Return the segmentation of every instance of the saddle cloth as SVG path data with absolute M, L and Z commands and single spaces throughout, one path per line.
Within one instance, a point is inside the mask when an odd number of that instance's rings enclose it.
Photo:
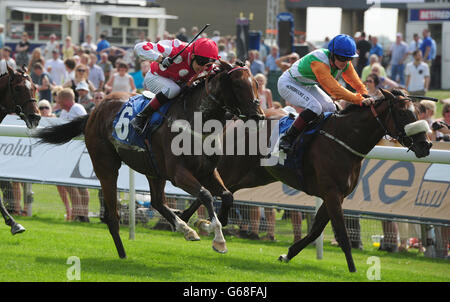
M 137 95 L 132 97 L 125 103 L 117 114 L 113 122 L 113 129 L 112 136 L 121 143 L 132 146 L 137 146 L 143 149 L 146 149 L 145 138 L 151 143 L 151 135 L 162 123 L 166 114 L 173 102 L 172 100 L 160 107 L 159 111 L 153 113 L 142 136 L 136 133 L 130 122 L 150 101 L 154 95 L 146 90 L 145 95 Z
M 333 113 L 331 112 L 325 112 L 323 117 L 308 125 L 299 137 L 295 139 L 294 144 L 293 152 L 289 154 L 285 154 L 284 152 L 279 150 L 279 140 L 287 131 L 291 126 L 295 120 L 296 116 L 291 114 L 280 119 L 278 123 L 278 131 L 272 133 L 270 141 L 271 141 L 273 147 L 270 153 L 271 155 L 280 159 L 279 164 L 288 168 L 301 170 L 302 168 L 303 157 L 304 153 L 315 134 L 321 129 L 324 123 Z

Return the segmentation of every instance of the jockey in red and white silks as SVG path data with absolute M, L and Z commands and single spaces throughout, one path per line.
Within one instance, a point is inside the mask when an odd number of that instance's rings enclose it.
M 150 70 L 146 75 L 144 81 L 144 89 L 148 90 L 156 94 L 150 102 L 130 123 L 140 135 L 144 132 L 146 123 L 151 114 L 159 109 L 161 105 L 176 97 L 180 93 L 181 89 L 180 85 L 189 81 L 193 76 L 201 71 L 203 66 L 218 59 L 218 49 L 215 42 L 206 38 L 202 38 L 197 40 L 187 47 L 180 55 L 173 59 L 179 52 L 185 48 L 188 44 L 177 39 L 171 40 L 162 40 L 157 43 L 147 42 L 142 42 L 137 44 L 134 49 L 136 54 L 142 59 L 152 61 Z

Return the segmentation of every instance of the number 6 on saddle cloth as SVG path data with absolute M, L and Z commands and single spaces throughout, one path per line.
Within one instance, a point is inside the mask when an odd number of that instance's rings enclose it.
M 112 136 L 121 143 L 132 146 L 137 146 L 143 149 L 148 149 L 145 141 L 147 138 L 150 143 L 151 134 L 162 124 L 165 115 L 175 99 L 170 101 L 159 108 L 159 110 L 152 115 L 150 120 L 149 125 L 143 135 L 139 135 L 130 124 L 130 121 L 149 103 L 153 96 L 152 92 L 146 91 L 144 95 L 137 95 L 130 98 L 123 106 L 116 116 L 113 122 L 113 131 Z

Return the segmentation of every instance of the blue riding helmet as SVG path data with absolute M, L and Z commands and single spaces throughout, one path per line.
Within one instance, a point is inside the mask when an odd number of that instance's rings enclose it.
M 335 55 L 336 55 L 349 58 L 359 57 L 358 56 L 356 49 L 356 44 L 352 37 L 348 36 L 350 35 L 341 34 L 335 37 L 329 42 L 328 46 L 328 50 Z

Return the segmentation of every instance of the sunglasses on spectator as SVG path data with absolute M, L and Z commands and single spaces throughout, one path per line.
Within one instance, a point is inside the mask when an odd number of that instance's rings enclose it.
M 50 108 L 46 106 L 44 107 L 39 107 L 39 110 L 49 110 Z
M 103 99 L 103 97 L 95 97 L 95 99 Z
M 373 83 L 375 81 L 371 80 L 366 80 L 367 83 Z
M 81 69 L 76 70 L 79 72 L 85 72 L 87 70 Z

